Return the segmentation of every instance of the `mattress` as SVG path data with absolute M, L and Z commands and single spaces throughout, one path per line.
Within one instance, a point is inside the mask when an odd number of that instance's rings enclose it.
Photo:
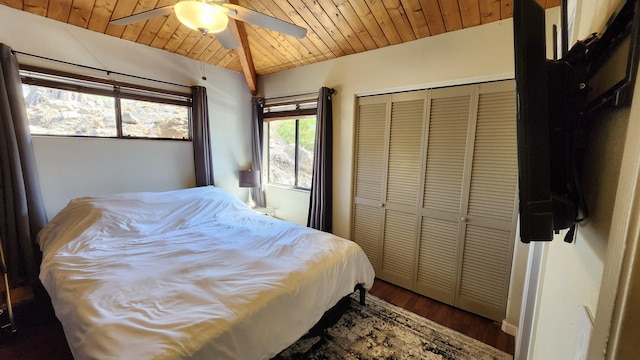
M 225 190 L 209 186 L 166 192 L 132 193 L 74 199 L 38 234 L 38 242 L 43 252 L 40 278 L 51 298 L 56 315 L 61 322 L 70 348 L 76 359 L 269 359 L 293 343 L 317 322 L 326 311 L 361 284 L 367 289 L 373 285 L 374 271 L 362 249 L 353 242 L 336 236 L 256 213 Z

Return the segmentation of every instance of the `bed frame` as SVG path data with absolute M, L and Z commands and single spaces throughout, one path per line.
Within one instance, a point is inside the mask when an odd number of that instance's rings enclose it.
M 302 338 L 303 339 L 319 336 L 324 332 L 324 330 L 336 324 L 342 316 L 349 308 L 351 304 L 351 294 L 349 294 L 344 297 L 335 305 L 324 313 L 322 317 Z M 357 284 L 353 290 L 359 292 L 359 303 L 364 306 L 365 304 L 366 290 L 362 284 Z

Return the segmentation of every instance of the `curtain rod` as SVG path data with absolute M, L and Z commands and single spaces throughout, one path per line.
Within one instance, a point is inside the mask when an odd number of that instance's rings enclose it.
M 170 85 L 188 88 L 192 88 L 190 86 L 179 84 L 169 82 L 160 80 L 152 79 L 139 76 L 102 69 L 89 66 L 85 65 L 77 64 L 65 61 L 54 59 L 32 54 L 22 52 L 14 50 L 11 50 L 12 54 L 17 54 L 36 58 L 45 60 L 64 64 L 78 67 L 106 73 L 108 75 L 114 74 L 117 75 L 133 78 Z
M 304 96 L 318 95 L 318 92 L 308 92 L 310 93 L 305 93 L 292 95 L 282 96 L 270 98 L 265 98 L 265 101 L 268 101 L 282 99 L 292 98 Z

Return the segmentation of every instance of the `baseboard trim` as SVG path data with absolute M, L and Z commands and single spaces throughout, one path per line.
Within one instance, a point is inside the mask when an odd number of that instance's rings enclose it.
M 515 337 L 517 333 L 518 329 L 518 327 L 512 324 L 510 324 L 504 320 L 503 319 L 501 327 L 502 331 L 506 333 Z

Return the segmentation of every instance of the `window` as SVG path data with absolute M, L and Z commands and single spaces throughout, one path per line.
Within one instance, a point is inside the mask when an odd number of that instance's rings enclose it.
M 42 71 L 22 71 L 22 88 L 31 134 L 41 135 L 135 138 L 180 139 L 186 140 L 191 138 L 190 124 L 191 114 L 191 94 L 178 93 L 106 80 Z
M 316 105 L 315 101 L 302 103 L 265 105 L 265 121 L 267 123 L 268 149 L 267 155 L 268 183 L 289 186 L 295 188 L 310 189 L 311 185 L 316 125 Z

